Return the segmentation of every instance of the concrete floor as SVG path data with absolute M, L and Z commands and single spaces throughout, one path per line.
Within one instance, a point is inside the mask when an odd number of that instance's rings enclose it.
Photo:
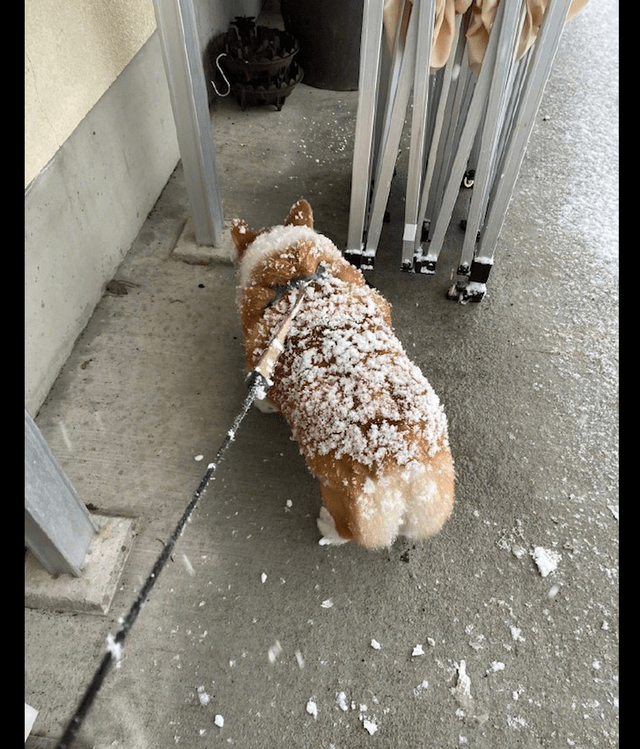
M 617 230 L 617 8 L 613 0 L 595 0 L 567 27 L 502 233 L 486 297 L 480 305 L 460 305 L 444 299 L 462 235 L 453 228 L 435 278 L 399 274 L 406 161 L 401 158 L 372 281 L 391 301 L 398 335 L 446 406 L 458 479 L 455 513 L 440 535 L 421 545 L 399 540 L 389 552 L 371 553 L 355 546 L 320 547 L 315 521 L 321 500 L 281 417 L 250 412 L 126 642 L 120 668 L 110 672 L 76 743 L 78 747 L 141 749 L 216 747 L 453 748 L 613 747 L 618 745 Z M 137 535 L 108 616 L 25 609 L 26 701 L 39 711 L 27 748 L 54 747 L 104 652 L 108 632 L 114 633 L 221 442 L 244 396 L 242 347 L 235 303 L 235 270 L 230 264 L 194 264 L 172 254 L 190 212 L 180 166 L 173 175 L 116 275 L 135 284 L 124 296 L 104 296 L 35 421 L 83 499 L 103 513 L 137 517 Z M 293 202 L 304 195 L 315 208 L 316 227 L 343 247 L 347 231 L 351 158 L 357 93 L 328 92 L 299 85 L 279 113 L 272 108 L 241 111 L 233 100 L 219 101 L 211 114 L 226 218 L 243 217 L 255 228 L 281 222 Z M 557 568 L 545 577 L 533 557 L 536 546 L 557 554 Z

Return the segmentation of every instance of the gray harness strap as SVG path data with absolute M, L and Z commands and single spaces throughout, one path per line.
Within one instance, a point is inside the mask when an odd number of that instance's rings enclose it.
M 296 290 L 327 276 L 328 272 L 326 266 L 320 262 L 317 267 L 314 273 L 310 275 L 297 277 L 292 279 L 285 284 L 277 284 L 272 287 L 275 293 L 274 298 L 267 304 L 267 308 L 275 304 L 286 295 L 289 290 Z

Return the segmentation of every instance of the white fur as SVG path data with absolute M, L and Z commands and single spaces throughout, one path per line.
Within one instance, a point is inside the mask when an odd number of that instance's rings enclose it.
M 341 537 L 336 530 L 334 519 L 326 508 L 322 505 L 317 522 L 318 528 L 322 536 L 318 543 L 321 545 L 338 545 L 349 542 L 348 540 Z
M 274 405 L 266 398 L 262 399 L 257 399 L 254 401 L 254 405 L 257 409 L 263 413 L 268 414 L 278 413 L 279 409 Z
M 355 505 L 361 521 L 361 527 L 368 529 L 367 534 L 375 537 L 379 545 L 390 546 L 399 535 L 411 538 L 423 538 L 437 533 L 449 515 L 452 499 L 448 496 L 440 497 L 435 470 L 429 465 L 424 465 L 413 461 L 395 473 L 372 480 L 368 478 Z
M 304 241 L 317 241 L 321 237 L 314 230 L 306 226 L 291 226 L 277 226 L 257 236 L 247 250 L 242 259 L 240 270 L 240 286 L 244 288 L 249 285 L 253 271 L 257 263 L 274 252 L 285 249 Z

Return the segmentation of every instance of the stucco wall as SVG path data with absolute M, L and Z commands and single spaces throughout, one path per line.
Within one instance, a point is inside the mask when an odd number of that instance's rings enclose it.
M 153 33 L 156 27 L 152 0 L 29 0 L 25 6 L 25 186 L 39 173 Z
M 35 416 L 104 291 L 104 286 L 113 276 L 180 158 L 152 0 L 28 0 L 25 10 L 25 407 Z M 212 36 L 226 29 L 234 15 L 258 15 L 260 0 L 194 0 L 198 19 L 201 50 Z
M 28 0 L 25 7 L 25 187 L 36 177 L 100 98 L 114 82 L 155 30 L 156 24 L 152 0 Z M 202 51 L 212 36 L 225 30 L 235 15 L 258 15 L 262 0 L 194 0 Z

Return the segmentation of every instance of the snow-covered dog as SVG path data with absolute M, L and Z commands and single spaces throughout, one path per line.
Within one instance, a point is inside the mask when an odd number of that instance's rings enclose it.
M 275 367 L 267 399 L 286 417 L 308 466 L 319 481 L 323 504 L 318 521 L 323 543 L 340 543 L 351 539 L 371 549 L 389 547 L 400 534 L 417 540 L 437 533 L 451 513 L 454 499 L 454 470 L 448 440 L 446 416 L 438 398 L 418 367 L 409 360 L 391 326 L 390 306 L 379 293 L 367 285 L 360 271 L 346 261 L 331 240 L 314 231 L 312 209 L 303 199 L 293 206 L 284 224 L 255 233 L 241 220 L 233 220 L 231 233 L 238 252 L 240 276 L 238 295 L 248 372 L 253 370 L 291 306 L 289 291 L 297 280 L 314 278 L 305 288 L 305 300 L 294 318 L 285 345 Z M 324 266 L 324 274 L 318 273 L 319 262 Z

